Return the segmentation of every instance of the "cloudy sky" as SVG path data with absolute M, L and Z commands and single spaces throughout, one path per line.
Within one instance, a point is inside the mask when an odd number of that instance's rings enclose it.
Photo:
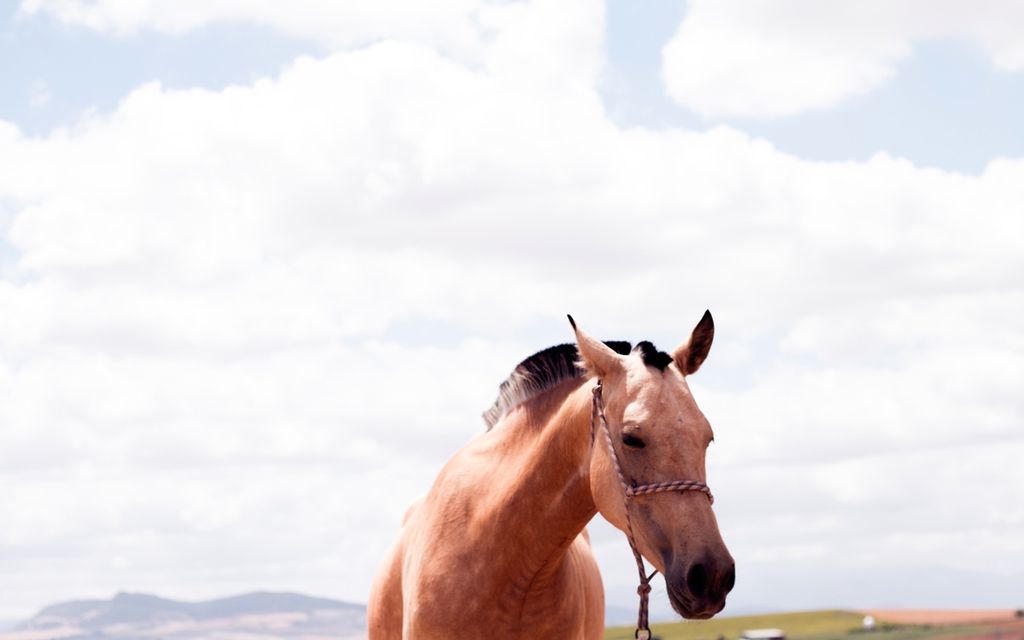
M 262 588 L 297 590 L 361 603 L 407 503 L 424 492 L 450 453 L 484 428 L 480 416 L 513 364 L 539 348 L 568 340 L 567 311 L 594 335 L 674 346 L 709 307 L 719 329 L 711 357 L 690 383 L 717 433 L 708 468 L 723 532 L 739 564 L 731 611 L 837 606 L 1021 606 L 1024 589 L 1024 155 L 1024 7 L 1008 1 L 657 0 L 407 1 L 3 0 L 0 18 L 0 618 L 20 618 L 53 601 L 135 590 L 194 600 Z M 632 559 L 620 534 L 596 521 L 593 535 L 612 605 L 634 607 Z

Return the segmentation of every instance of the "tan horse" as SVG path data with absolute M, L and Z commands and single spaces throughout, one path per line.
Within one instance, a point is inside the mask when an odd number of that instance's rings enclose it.
M 420 640 L 464 638 L 594 640 L 603 637 L 604 596 L 600 573 L 591 552 L 585 526 L 597 512 L 625 532 L 628 507 L 636 543 L 644 558 L 664 575 L 671 606 L 685 618 L 709 618 L 721 610 L 734 581 L 734 562 L 723 542 L 707 495 L 695 492 L 653 494 L 626 501 L 608 449 L 592 437 L 591 402 L 595 378 L 602 383 L 605 414 L 623 474 L 636 485 L 686 478 L 706 483 L 705 452 L 714 435 L 691 395 L 685 377 L 699 369 L 710 348 L 714 331 L 710 314 L 706 312 L 688 340 L 670 355 L 659 352 L 649 343 L 603 343 L 576 329 L 576 344 L 553 347 L 524 360 L 501 387 L 499 399 L 485 417 L 489 429 L 466 444 L 443 468 L 428 494 L 408 510 L 398 541 L 382 565 L 372 587 L 368 610 L 369 640 Z

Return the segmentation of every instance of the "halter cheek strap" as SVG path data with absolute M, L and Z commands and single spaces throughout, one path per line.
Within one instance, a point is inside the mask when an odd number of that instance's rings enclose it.
M 621 467 L 604 412 L 601 381 L 599 379 L 592 391 L 593 395 L 591 428 L 592 442 L 596 439 L 598 428 L 602 431 L 613 466 L 623 491 L 626 521 L 626 535 L 637 565 L 639 576 L 639 584 L 637 592 L 640 599 L 637 626 L 635 637 L 640 640 L 649 640 L 651 636 L 648 620 L 648 600 L 651 589 L 650 582 L 657 573 L 657 568 L 647 575 L 642 555 L 639 551 L 635 539 L 630 513 L 629 502 L 633 497 L 671 491 L 699 491 L 705 493 L 713 505 L 714 499 L 709 487 L 705 483 L 689 480 L 677 480 L 641 485 L 626 481 Z

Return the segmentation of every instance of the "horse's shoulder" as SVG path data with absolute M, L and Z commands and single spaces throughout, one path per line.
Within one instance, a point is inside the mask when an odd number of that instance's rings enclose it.
M 404 514 L 401 522 L 403 526 L 406 525 L 419 509 L 424 501 L 425 496 L 420 496 L 411 503 L 407 508 Z

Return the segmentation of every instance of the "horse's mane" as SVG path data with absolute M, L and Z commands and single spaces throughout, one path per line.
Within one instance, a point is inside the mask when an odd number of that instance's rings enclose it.
M 585 371 L 577 366 L 579 355 L 576 344 L 569 343 L 549 347 L 530 356 L 518 364 L 510 375 L 499 387 L 498 397 L 492 407 L 482 415 L 488 431 L 512 409 L 564 381 L 583 377 Z M 630 353 L 632 346 L 628 341 L 609 341 L 604 343 L 618 353 L 624 355 Z
M 582 377 L 585 372 L 578 366 L 579 356 L 576 344 L 569 343 L 550 347 L 534 354 L 519 363 L 510 375 L 499 387 L 498 397 L 492 407 L 482 415 L 488 431 L 512 409 L 564 381 Z M 634 348 L 628 341 L 605 341 L 605 345 L 621 355 L 637 352 L 646 364 L 663 371 L 673 359 L 670 355 L 659 351 L 650 341 L 642 341 Z

